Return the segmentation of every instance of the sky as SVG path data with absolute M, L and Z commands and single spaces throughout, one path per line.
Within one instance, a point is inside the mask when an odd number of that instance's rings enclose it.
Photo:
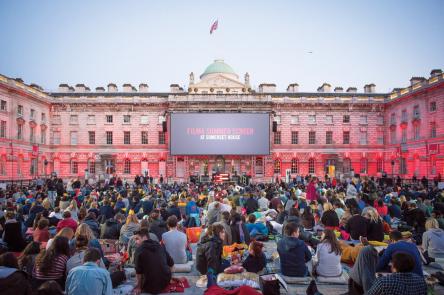
M 314 91 L 326 81 L 333 86 L 356 87 L 362 92 L 364 84 L 375 83 L 377 92 L 390 92 L 393 88 L 408 86 L 411 76 L 429 77 L 431 69 L 444 68 L 444 0 L 434 0 L 316 1 L 208 1 L 177 1 L 173 0 L 151 1 L 78 0 L 74 1 L 44 1 L 0 0 L 0 73 L 13 78 L 20 77 L 28 84 L 35 83 L 50 91 L 55 91 L 60 83 L 76 84 L 83 83 L 92 89 L 113 82 L 121 88 L 125 82 L 136 86 L 146 82 L 152 91 L 169 91 L 169 85 L 175 82 L 187 88 L 190 72 L 194 72 L 196 79 L 214 59 L 224 59 L 243 80 L 245 72 L 249 72 L 252 85 L 257 87 L 260 83 L 276 83 L 278 91 L 285 91 L 288 84 L 297 82 L 301 91 Z M 218 29 L 210 35 L 210 26 L 217 19 L 219 23 Z

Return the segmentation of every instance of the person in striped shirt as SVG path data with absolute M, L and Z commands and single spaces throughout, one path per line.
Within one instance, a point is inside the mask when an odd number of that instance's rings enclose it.
M 68 238 L 61 236 L 56 236 L 53 242 L 50 247 L 46 250 L 42 250 L 39 254 L 36 259 L 36 264 L 33 273 L 33 277 L 35 281 L 35 285 L 34 286 L 38 287 L 46 281 L 50 280 L 54 280 L 59 283 L 59 284 L 63 289 L 65 285 L 66 273 L 66 264 L 69 257 L 70 250 L 69 249 L 69 243 Z

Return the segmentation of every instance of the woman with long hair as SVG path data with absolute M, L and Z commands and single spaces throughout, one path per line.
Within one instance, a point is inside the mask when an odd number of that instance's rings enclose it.
M 384 227 L 382 219 L 376 209 L 372 207 L 368 207 L 363 211 L 362 216 L 363 216 L 369 220 L 367 234 L 367 239 L 370 241 L 377 241 L 382 242 L 384 239 Z
M 24 271 L 28 274 L 28 278 L 31 278 L 33 269 L 35 264 L 35 259 L 38 254 L 39 254 L 40 250 L 40 243 L 38 242 L 30 242 L 26 247 L 18 259 L 18 265 L 20 270 Z
M 317 261 L 314 268 L 317 275 L 328 277 L 335 277 L 341 275 L 342 271 L 341 260 L 341 253 L 342 255 L 341 247 L 334 231 L 330 229 L 325 229 L 322 234 L 321 239 L 321 243 L 317 244 L 316 257 Z
M 64 227 L 58 232 L 54 238 L 49 239 L 46 245 L 46 250 L 48 250 L 52 243 L 55 238 L 55 237 L 60 236 L 65 237 L 70 241 L 74 236 L 74 231 L 69 227 Z
M 223 225 L 219 224 L 213 224 L 208 227 L 206 232 L 204 236 L 198 246 L 196 254 L 196 267 L 199 272 L 203 275 L 210 273 L 216 275 L 223 271 L 222 266 L 222 259 L 223 241 L 225 237 L 225 233 Z
M 97 249 L 101 253 L 102 259 L 104 256 L 100 243 L 96 238 L 90 227 L 87 224 L 83 223 L 81 224 L 80 224 L 76 231 L 74 235 L 74 237 L 70 242 L 70 246 L 71 252 L 72 254 L 75 250 L 76 246 L 76 241 L 79 236 L 82 236 L 86 238 L 88 247 L 90 248 L 92 247 Z
M 74 220 L 78 221 L 78 215 L 79 211 L 78 206 L 76 200 L 73 200 L 69 203 L 71 204 L 66 209 L 65 211 L 70 211 L 71 215 L 71 216 Z
M 46 281 L 51 280 L 55 280 L 58 284 L 64 288 L 66 276 L 66 264 L 70 254 L 68 238 L 61 236 L 56 236 L 53 242 L 48 250 L 42 250 L 36 258 L 35 267 L 33 273 L 35 287 L 39 286 Z
M 122 227 L 120 231 L 120 235 L 119 239 L 120 243 L 127 245 L 127 242 L 128 244 L 130 238 L 134 235 L 134 232 L 139 230 L 140 229 L 140 225 L 137 216 L 134 214 L 130 214 L 127 218 L 126 222 Z

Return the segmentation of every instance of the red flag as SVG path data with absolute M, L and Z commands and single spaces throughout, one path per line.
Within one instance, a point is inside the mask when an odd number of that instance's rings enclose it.
M 210 34 L 212 34 L 214 30 L 215 31 L 218 27 L 218 20 L 216 20 L 212 25 L 210 30 Z

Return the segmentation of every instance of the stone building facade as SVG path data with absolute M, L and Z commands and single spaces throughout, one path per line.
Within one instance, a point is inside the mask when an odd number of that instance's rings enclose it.
M 72 85 L 60 84 L 57 92 L 49 92 L 34 84 L 28 85 L 17 79 L 0 76 L 0 180 L 29 179 L 54 172 L 63 177 L 85 177 L 98 179 L 114 172 L 130 180 L 137 174 L 147 173 L 157 179 L 161 174 L 170 180 L 185 181 L 191 176 L 211 175 L 215 171 L 250 175 L 256 181 L 269 181 L 277 176 L 284 177 L 287 171 L 293 176 L 311 174 L 323 177 L 327 172 L 336 176 L 358 173 L 364 175 L 379 176 L 383 172 L 406 178 L 427 176 L 431 179 L 444 171 L 444 76 L 441 70 L 433 70 L 429 78 L 413 77 L 409 86 L 389 93 L 376 93 L 374 84 L 365 85 L 363 92 L 357 92 L 357 88 L 350 87 L 346 90 L 325 83 L 314 92 L 300 92 L 296 83 L 290 84 L 285 92 L 276 91 L 276 84 L 262 83 L 256 90 L 252 90 L 248 73 L 241 80 L 230 66 L 219 59 L 209 65 L 198 81 L 190 73 L 188 90 L 172 83 L 169 92 L 150 92 L 148 85 L 143 83 L 136 87 L 125 83 L 121 90 L 113 83 L 92 90 L 83 84 Z M 276 122 L 276 132 L 270 132 L 270 154 L 259 156 L 170 156 L 169 151 L 168 115 L 174 112 L 270 112 L 270 127 Z

